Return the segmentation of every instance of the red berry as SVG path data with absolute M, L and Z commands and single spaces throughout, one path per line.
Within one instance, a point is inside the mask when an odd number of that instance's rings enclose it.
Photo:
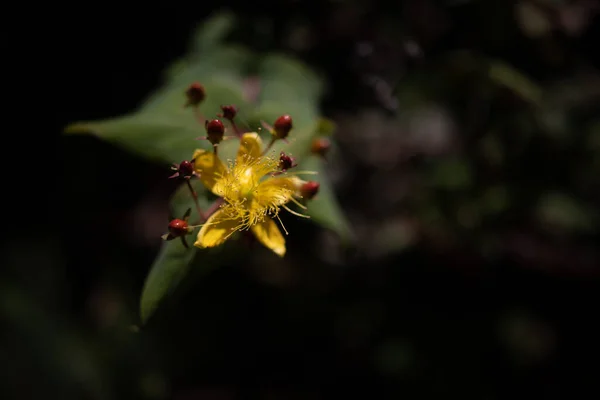
M 305 183 L 304 183 L 301 188 L 300 190 L 302 197 L 308 199 L 312 199 L 318 193 L 320 186 L 319 182 L 313 181 L 309 181 Z
M 206 121 L 205 127 L 207 132 L 207 139 L 214 145 L 219 144 L 223 139 L 225 129 L 224 125 L 221 121 L 217 119 L 212 119 L 214 120 Z
M 324 157 L 327 153 L 329 150 L 331 146 L 331 142 L 326 138 L 317 138 L 312 141 L 311 146 L 311 153 L 316 154 Z
M 189 178 L 194 175 L 194 166 L 191 162 L 186 160 L 181 162 L 178 167 L 179 176 L 185 178 Z
M 291 116 L 287 115 L 283 115 L 278 118 L 275 122 L 273 128 L 275 136 L 279 139 L 283 139 L 287 137 L 293 126 Z
M 170 221 L 168 228 L 172 236 L 177 237 L 183 236 L 187 234 L 189 231 L 188 227 L 188 223 L 184 220 L 180 219 L 174 219 Z
M 205 89 L 202 84 L 196 82 L 191 84 L 189 88 L 187 89 L 186 94 L 187 98 L 187 102 L 186 106 L 197 106 L 206 98 L 206 94 Z
M 237 110 L 235 106 L 231 105 L 222 105 L 221 108 L 222 112 L 221 117 L 231 121 L 232 120 L 234 119 L 237 113 Z

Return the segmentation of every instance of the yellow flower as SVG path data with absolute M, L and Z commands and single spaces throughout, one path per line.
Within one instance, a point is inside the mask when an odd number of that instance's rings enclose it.
M 202 248 L 218 246 L 228 239 L 234 232 L 250 229 L 261 243 L 280 256 L 284 256 L 286 250 L 284 237 L 273 219 L 277 218 L 281 222 L 278 215 L 281 207 L 296 215 L 304 216 L 289 209 L 286 204 L 291 201 L 299 204 L 294 198 L 303 181 L 296 177 L 281 173 L 278 168 L 279 160 L 262 155 L 262 143 L 258 133 L 245 133 L 241 139 L 236 159 L 227 166 L 212 151 L 198 150 L 194 153 L 194 167 L 204 185 L 216 195 L 224 199 L 223 205 L 206 222 L 199 231 L 195 246 Z

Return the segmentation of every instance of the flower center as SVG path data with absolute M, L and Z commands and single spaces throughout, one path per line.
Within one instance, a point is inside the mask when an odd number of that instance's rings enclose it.
M 237 213 L 241 214 L 252 209 L 260 182 L 262 177 L 269 174 L 277 171 L 278 161 L 268 157 L 259 157 L 255 158 L 247 156 L 236 161 L 238 162 L 230 162 L 228 170 L 219 183 L 220 191 L 222 196 L 229 204 L 237 209 Z

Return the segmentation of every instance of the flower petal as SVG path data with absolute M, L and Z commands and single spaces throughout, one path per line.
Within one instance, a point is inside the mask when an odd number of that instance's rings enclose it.
M 240 140 L 240 144 L 239 149 L 237 155 L 236 161 L 238 165 L 242 163 L 245 157 L 248 157 L 253 159 L 257 159 L 261 156 L 262 152 L 262 141 L 260 137 L 257 133 L 251 132 L 253 133 L 245 133 Z
M 252 226 L 251 229 L 255 236 L 261 243 L 281 257 L 285 255 L 286 250 L 285 243 L 285 239 L 274 221 L 270 218 L 266 218 L 264 221 Z
M 201 180 L 205 186 L 215 194 L 219 196 L 222 194 L 215 192 L 215 185 L 223 175 L 225 175 L 227 171 L 226 167 L 220 159 L 211 151 L 210 151 L 200 149 L 195 151 L 193 157 L 195 170 L 199 175 Z
M 289 202 L 296 191 L 296 186 L 295 177 L 276 177 L 274 178 L 270 178 L 265 180 L 259 184 L 254 195 L 254 199 L 258 204 L 259 206 L 266 207 L 272 206 L 277 207 Z
M 228 218 L 224 219 L 224 213 L 221 211 L 217 211 L 212 215 L 202 227 L 199 232 L 194 246 L 202 248 L 218 246 L 224 242 L 236 229 L 240 225 L 240 220 L 230 219 Z

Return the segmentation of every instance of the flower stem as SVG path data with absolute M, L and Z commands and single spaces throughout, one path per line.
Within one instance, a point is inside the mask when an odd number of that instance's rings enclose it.
M 238 138 L 242 138 L 243 134 L 242 132 L 237 125 L 232 119 L 231 122 L 230 120 L 233 129 L 235 133 Z
M 206 219 L 207 219 L 218 210 L 223 203 L 224 202 L 223 198 L 218 198 L 213 202 L 206 212 Z
M 204 126 L 206 121 L 206 119 L 202 113 L 199 108 L 195 107 L 194 109 L 194 113 L 197 120 L 200 124 L 200 125 Z
M 265 149 L 262 154 L 262 156 L 266 155 L 267 153 L 273 145 L 275 143 L 276 139 L 277 138 L 271 138 L 270 142 L 269 143 Z
M 202 222 L 206 221 L 207 217 L 202 211 L 199 202 L 197 193 L 193 187 L 190 181 L 190 179 L 186 179 L 186 182 L 194 200 L 195 206 L 198 214 Z

